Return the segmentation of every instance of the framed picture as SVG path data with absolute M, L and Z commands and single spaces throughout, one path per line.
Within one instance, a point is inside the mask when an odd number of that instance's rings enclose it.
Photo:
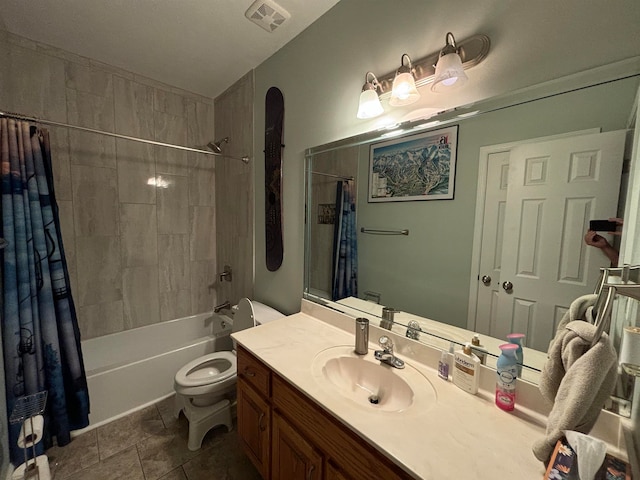
M 369 189 L 368 202 L 385 202 L 453 199 L 456 159 L 458 125 L 437 130 L 394 139 L 374 144 L 370 148 Z

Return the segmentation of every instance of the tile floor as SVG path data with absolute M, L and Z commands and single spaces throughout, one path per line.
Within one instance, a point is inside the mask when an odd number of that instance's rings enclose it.
M 52 447 L 47 451 L 53 480 L 258 480 L 262 478 L 242 451 L 238 442 L 236 428 L 229 433 L 224 426 L 215 428 L 206 435 L 201 450 L 190 452 L 187 447 L 188 423 L 182 414 L 177 421 L 173 416 L 173 397 L 76 437 L 65 447 Z

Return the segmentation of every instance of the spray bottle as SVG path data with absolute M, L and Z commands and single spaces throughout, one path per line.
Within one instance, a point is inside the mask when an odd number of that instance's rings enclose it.
M 516 355 L 518 345 L 510 343 L 499 345 L 501 353 L 497 361 L 497 375 L 495 401 L 496 405 L 503 410 L 510 411 L 514 409 L 516 401 L 516 381 L 518 374 L 518 365 Z

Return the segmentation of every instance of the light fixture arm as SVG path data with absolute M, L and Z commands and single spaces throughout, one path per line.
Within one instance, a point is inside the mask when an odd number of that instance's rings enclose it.
M 408 54 L 404 53 L 401 57 L 401 66 L 397 69 L 397 74 L 404 73 L 414 73 L 414 71 L 411 60 L 410 56 Z M 404 62 L 406 57 L 408 64 L 406 66 Z
M 447 44 L 443 48 L 440 53 L 440 57 L 450 53 L 458 53 L 458 48 L 457 48 L 455 39 L 454 35 L 450 32 L 448 32 L 445 37 L 445 44 Z
M 384 91 L 382 87 L 374 73 L 370 71 L 368 71 L 365 75 L 365 83 L 362 88 L 362 91 L 371 90 L 378 90 L 379 88 L 380 92 Z M 368 76 L 372 76 L 372 80 L 370 81 Z

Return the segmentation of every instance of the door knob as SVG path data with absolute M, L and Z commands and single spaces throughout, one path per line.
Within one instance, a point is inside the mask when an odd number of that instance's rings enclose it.
M 513 288 L 513 284 L 511 282 L 507 281 L 504 281 L 502 285 L 503 289 L 508 293 L 511 293 Z
M 482 283 L 486 286 L 489 286 L 491 283 L 492 279 L 491 277 L 487 275 L 483 275 L 481 279 Z

